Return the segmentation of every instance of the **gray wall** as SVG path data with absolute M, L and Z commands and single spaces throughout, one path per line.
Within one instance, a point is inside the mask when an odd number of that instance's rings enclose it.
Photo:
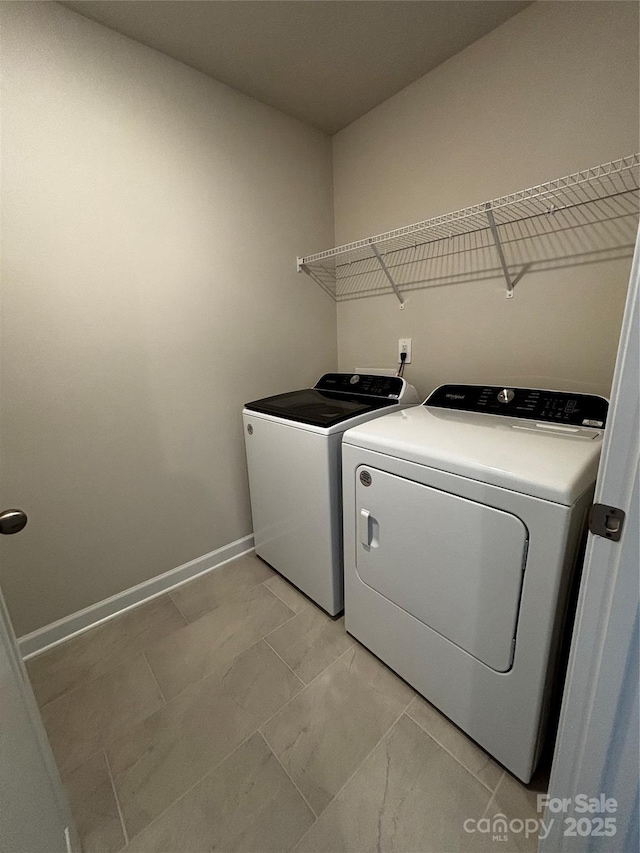
M 600 2 L 545 2 L 534 4 L 333 137 L 336 243 L 345 243 L 480 202 L 638 151 L 638 7 L 636 3 Z M 423 395 L 442 382 L 506 383 L 609 393 L 631 257 L 624 260 L 528 274 L 517 284 L 514 299 L 505 300 L 503 279 L 445 286 L 410 293 L 402 312 L 394 296 L 380 296 L 338 304 L 339 365 L 344 371 L 359 366 L 388 366 L 396 363 L 398 337 L 413 337 L 413 361 L 405 373 Z
M 53 3 L 2 3 L 2 410 L 1 505 L 24 507 L 31 520 L 22 535 L 3 539 L 0 579 L 18 634 L 23 634 L 251 533 L 240 410 L 246 400 L 311 384 L 323 371 L 336 368 L 335 305 L 295 267 L 295 256 L 333 242 L 330 140 L 323 134 Z
M 53 3 L 4 3 L 2 46 L 2 328 L 0 506 L 23 506 L 31 518 L 23 535 L 2 539 L 0 577 L 18 633 L 23 634 L 233 541 L 251 532 L 240 414 L 243 401 L 309 384 L 322 372 L 336 367 L 336 310 L 329 298 L 310 280 L 293 272 L 294 257 L 334 245 L 332 202 L 337 242 L 353 240 L 533 184 L 638 150 L 638 7 L 631 3 L 537 3 L 335 136 L 332 198 L 331 142 L 326 136 Z M 338 305 L 340 367 L 393 365 L 398 336 L 414 338 L 414 362 L 406 372 L 423 395 L 442 381 L 527 383 L 608 393 L 630 263 L 624 260 L 525 276 L 508 302 L 500 279 L 413 292 L 401 313 L 393 297 L 377 297 Z

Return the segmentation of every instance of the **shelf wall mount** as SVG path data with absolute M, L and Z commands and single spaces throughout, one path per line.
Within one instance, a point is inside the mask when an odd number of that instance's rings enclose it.
M 399 306 L 400 310 L 404 309 L 404 301 L 396 283 L 388 268 L 375 243 L 371 243 L 371 247 L 380 265 L 384 274 L 388 280 L 400 304 Z
M 486 214 L 496 250 L 500 263 L 507 287 L 506 294 L 506 298 L 513 298 L 514 294 L 513 290 L 514 286 L 506 261 L 500 238 L 491 206 L 491 202 L 486 202 L 485 206 Z
M 629 257 L 633 252 L 640 213 L 640 154 L 634 154 L 554 180 L 410 225 L 297 259 L 297 271 L 306 273 L 336 302 L 378 295 L 394 295 L 403 308 L 408 291 L 435 286 L 505 279 L 507 298 L 513 298 L 515 286 L 526 272 L 567 267 L 575 263 Z

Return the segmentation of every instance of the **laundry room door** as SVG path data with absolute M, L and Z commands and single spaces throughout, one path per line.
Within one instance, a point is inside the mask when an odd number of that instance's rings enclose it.
M 569 800 L 570 809 L 553 817 L 551 830 L 540 846 L 541 853 L 599 853 L 636 853 L 640 848 L 640 807 L 638 769 L 640 765 L 640 668 L 639 607 L 640 585 L 640 397 L 638 375 L 640 360 L 640 230 L 637 241 L 611 394 L 611 404 L 594 497 L 595 503 L 620 509 L 627 515 L 619 540 L 592 533 L 588 535 L 573 637 L 549 789 L 550 797 Z M 574 812 L 577 794 L 595 798 L 602 796 L 615 802 L 614 812 L 578 814 Z M 567 819 L 590 817 L 589 838 L 568 828 Z M 615 834 L 597 832 L 597 817 L 613 819 Z
M 527 553 L 528 533 L 522 521 L 510 513 L 366 466 L 356 470 L 357 572 L 363 582 L 444 637 L 496 671 L 504 672 L 511 668 L 521 588 Z
M 1 715 L 0 738 L 0 853 L 70 853 L 74 850 L 79 850 L 71 817 L 62 786 L 23 664 L 20 658 L 14 634 L 1 591 L 0 592 L 0 701 Z

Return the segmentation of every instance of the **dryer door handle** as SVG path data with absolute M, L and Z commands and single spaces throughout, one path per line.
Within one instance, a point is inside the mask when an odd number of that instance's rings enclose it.
M 370 512 L 365 509 L 361 509 L 358 517 L 359 537 L 361 543 L 365 548 L 369 548 L 371 543 L 371 535 L 372 529 Z
M 379 544 L 379 538 L 378 534 L 379 528 L 378 523 L 368 510 L 361 508 L 358 518 L 358 533 L 361 544 L 368 550 L 373 547 L 377 548 Z

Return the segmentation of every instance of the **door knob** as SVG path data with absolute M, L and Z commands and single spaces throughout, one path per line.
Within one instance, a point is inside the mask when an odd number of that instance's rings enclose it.
M 27 523 L 27 515 L 21 510 L 11 509 L 0 513 L 0 534 L 8 535 L 18 533 L 24 528 Z

